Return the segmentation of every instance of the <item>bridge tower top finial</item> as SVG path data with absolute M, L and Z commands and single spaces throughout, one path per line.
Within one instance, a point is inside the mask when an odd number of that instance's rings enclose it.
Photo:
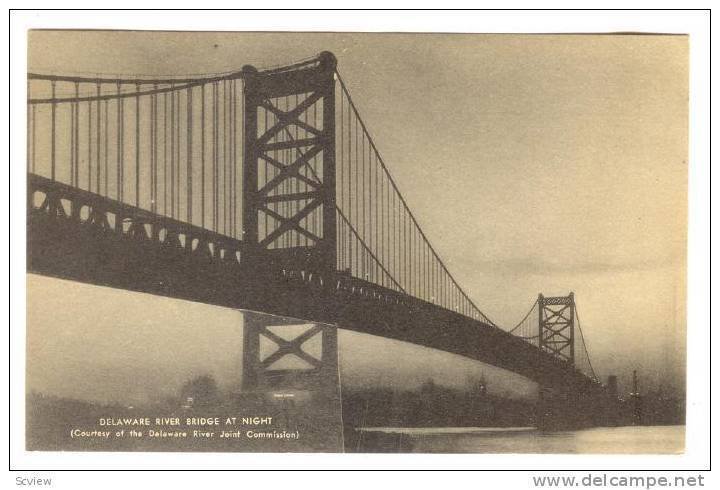
M 337 65 L 337 59 L 333 53 L 329 51 L 323 51 L 318 55 L 318 59 L 321 67 L 330 70 L 334 70 Z
M 257 68 L 253 66 L 248 64 L 249 65 L 243 65 L 241 69 L 241 73 L 248 75 L 253 74 L 257 74 L 258 72 Z

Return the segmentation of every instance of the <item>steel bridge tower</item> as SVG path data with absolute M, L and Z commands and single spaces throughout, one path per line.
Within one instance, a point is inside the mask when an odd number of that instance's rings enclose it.
M 245 152 L 243 164 L 243 241 L 248 262 L 263 262 L 275 267 L 319 273 L 328 280 L 334 275 L 336 268 L 335 103 L 335 77 L 336 59 L 332 53 L 322 52 L 313 62 L 291 67 L 260 72 L 251 66 L 244 66 L 244 144 Z
M 336 59 L 332 53 L 323 52 L 315 59 L 285 68 L 260 71 L 251 66 L 243 66 L 244 93 L 243 228 L 245 264 L 262 264 L 263 269 L 316 275 L 324 281 L 332 281 L 336 272 L 335 96 L 335 79 Z M 262 314 L 244 313 L 243 390 L 260 391 L 281 388 L 324 391 L 338 389 L 337 328 L 325 325 L 315 325 L 294 338 L 285 338 L 277 333 L 277 329 L 294 324 L 292 320 L 283 320 Z M 308 365 L 306 369 L 272 369 L 272 365 L 284 357 L 298 357 Z M 311 356 L 302 346 L 314 338 L 320 338 L 322 346 L 320 356 Z M 263 359 L 260 344 L 269 340 L 276 351 Z
M 567 297 L 544 297 L 541 293 L 538 298 L 539 326 L 538 337 L 540 350 L 567 362 L 573 365 L 575 364 L 575 339 L 574 330 L 575 308 L 574 293 L 571 292 Z
M 574 295 L 572 291 L 568 296 L 548 297 L 538 294 L 538 345 L 540 354 L 548 354 L 561 362 L 575 366 L 574 332 L 575 326 L 575 306 Z M 574 427 L 580 424 L 578 413 L 580 409 L 580 398 L 571 378 L 549 381 L 550 376 L 539 376 L 546 381 L 539 384 L 537 422 L 540 428 Z

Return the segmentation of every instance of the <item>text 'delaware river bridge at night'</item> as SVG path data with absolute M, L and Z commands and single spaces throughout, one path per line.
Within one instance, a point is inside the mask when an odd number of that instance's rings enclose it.
M 435 348 L 517 372 L 550 389 L 562 388 L 577 397 L 597 395 L 605 390 L 592 372 L 573 296 L 539 297 L 523 320 L 512 329 L 503 329 L 490 320 L 460 287 L 431 244 L 401 194 L 364 123 L 330 52 L 284 67 L 261 70 L 246 66 L 240 71 L 201 77 L 147 78 L 115 78 L 28 74 L 28 271 L 61 278 L 307 320 Z M 337 356 L 336 331 L 319 325 L 291 342 L 271 333 L 261 319 L 250 316 L 244 332 L 243 384 L 249 389 L 262 385 L 269 364 L 292 352 L 312 366 L 303 379 L 312 384 Z M 319 359 L 304 352 L 301 344 L 316 334 L 322 334 L 322 354 Z M 279 349 L 270 358 L 260 359 L 256 352 L 261 335 L 273 341 Z

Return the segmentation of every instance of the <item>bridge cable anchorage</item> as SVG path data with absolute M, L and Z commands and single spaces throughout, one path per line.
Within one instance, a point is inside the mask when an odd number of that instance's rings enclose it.
M 410 295 L 497 327 L 474 303 L 456 281 L 429 241 L 399 190 L 365 125 L 341 75 L 335 71 L 341 94 L 342 107 L 348 106 L 347 135 L 344 120 L 345 115 L 341 113 L 340 137 L 341 156 L 344 157 L 347 149 L 347 165 L 343 162 L 337 168 L 341 172 L 340 183 L 348 183 L 347 189 L 341 184 L 338 202 L 344 213 L 362 238 L 363 246 L 373 250 L 373 255 L 383 257 L 386 251 L 390 252 L 387 264 L 383 264 Z M 386 204 L 384 196 L 380 199 L 380 204 L 386 206 L 382 214 L 388 217 L 388 243 L 379 244 L 371 236 L 368 242 L 367 232 L 372 231 L 373 209 L 377 204 L 368 202 L 361 190 L 367 191 L 379 179 L 380 191 L 387 187 L 388 199 Z M 349 253 L 350 273 L 363 280 L 373 280 L 366 271 L 365 254 Z M 423 292 L 423 285 L 431 282 L 437 277 L 433 291 Z M 372 161 L 377 165 L 376 179 L 372 179 Z M 430 266 L 424 266 L 423 257 L 426 253 Z M 371 193 L 376 197 L 379 189 L 371 189 Z

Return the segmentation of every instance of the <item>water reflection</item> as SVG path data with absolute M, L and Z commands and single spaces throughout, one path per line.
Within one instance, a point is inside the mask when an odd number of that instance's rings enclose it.
M 369 428 L 361 430 L 363 443 L 360 451 L 436 453 L 555 453 L 590 454 L 594 453 L 617 454 L 675 454 L 682 453 L 684 449 L 685 426 L 633 426 L 631 427 L 606 427 L 572 431 L 545 432 L 530 428 Z

